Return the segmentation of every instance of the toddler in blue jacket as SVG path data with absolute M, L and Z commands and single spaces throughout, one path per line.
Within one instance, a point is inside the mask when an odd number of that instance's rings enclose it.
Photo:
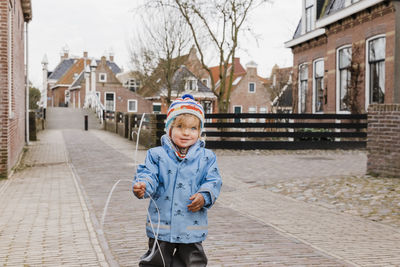
M 204 109 L 191 95 L 185 95 L 173 101 L 168 110 L 166 124 L 166 133 L 161 139 L 161 146 L 150 149 L 147 153 L 145 164 L 139 166 L 134 180 L 133 191 L 138 198 L 145 198 L 151 195 L 159 209 L 160 218 L 159 233 L 155 238 L 149 219 L 147 217 L 146 231 L 149 238 L 149 248 L 147 252 L 141 259 L 139 266 L 143 267 L 154 266 L 187 266 L 194 267 L 207 265 L 207 259 L 202 246 L 202 242 L 206 237 L 208 232 L 207 211 L 215 202 L 220 192 L 222 182 L 217 165 L 215 153 L 205 148 L 205 143 L 200 138 L 204 123 Z M 150 219 L 155 225 L 158 221 L 158 211 L 152 200 L 148 207 Z M 153 229 L 158 229 L 156 224 Z M 160 245 L 155 245 L 157 240 Z

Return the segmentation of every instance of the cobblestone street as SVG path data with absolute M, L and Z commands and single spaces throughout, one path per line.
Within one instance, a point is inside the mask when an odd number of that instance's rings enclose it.
M 204 245 L 211 266 L 400 266 L 399 179 L 379 179 L 365 176 L 366 156 L 365 151 L 299 151 L 295 152 L 275 151 L 236 151 L 220 150 L 216 152 L 224 183 L 221 195 L 216 204 L 209 212 L 209 235 Z M 147 239 L 145 235 L 146 200 L 136 200 L 131 191 L 131 183 L 135 170 L 134 160 L 135 150 L 134 143 L 112 133 L 94 129 L 87 131 L 69 125 L 65 130 L 60 125 L 64 121 L 59 117 L 49 118 L 48 124 L 58 126 L 39 133 L 39 141 L 30 145 L 20 167 L 10 180 L 0 180 L 0 265 L 9 266 L 100 266 L 137 266 L 139 257 L 146 251 Z M 113 194 L 102 226 L 102 218 L 109 191 L 119 181 Z M 139 150 L 137 160 L 143 162 L 145 150 Z

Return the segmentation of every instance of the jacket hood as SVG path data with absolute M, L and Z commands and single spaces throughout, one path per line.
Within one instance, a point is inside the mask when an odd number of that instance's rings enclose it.
M 166 134 L 164 134 L 161 138 L 161 146 L 166 150 L 169 155 L 175 158 L 177 158 L 177 156 L 175 154 L 175 150 L 174 150 L 172 141 L 170 137 Z M 191 159 L 190 158 L 196 153 L 192 153 L 202 147 L 205 147 L 205 141 L 199 138 L 196 143 L 191 146 L 185 158 Z

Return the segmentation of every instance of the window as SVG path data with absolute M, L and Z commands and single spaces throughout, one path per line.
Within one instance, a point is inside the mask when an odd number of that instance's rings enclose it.
M 323 110 L 324 90 L 324 61 L 320 59 L 321 60 L 316 60 L 314 63 L 314 73 L 313 77 L 314 77 L 313 87 L 314 91 L 313 98 L 313 112 L 322 112 Z
M 236 114 L 242 113 L 242 106 L 233 106 L 234 112 Z M 235 118 L 234 121 L 236 123 L 240 123 L 240 118 Z
M 256 89 L 256 84 L 252 82 L 250 82 L 248 86 L 248 91 L 251 93 L 255 93 Z
M 248 112 L 251 113 L 257 113 L 257 107 L 249 107 Z M 255 122 L 258 120 L 254 118 L 250 118 L 249 117 L 248 122 Z
M 186 80 L 186 90 L 193 91 L 197 91 L 197 79 L 193 77 L 191 77 Z
M 306 110 L 306 101 L 308 86 L 308 65 L 306 64 L 301 64 L 299 68 L 299 83 L 298 102 L 298 112 L 300 113 L 304 113 Z
M 161 103 L 153 103 L 153 112 L 154 114 L 158 114 L 161 113 Z
M 375 37 L 367 42 L 368 47 L 367 48 L 368 55 L 367 74 L 368 75 L 367 82 L 368 86 L 367 91 L 367 104 L 378 103 L 384 103 L 385 93 L 385 54 L 386 38 L 383 36 L 377 38 Z
M 105 93 L 105 107 L 106 111 L 115 111 L 115 93 Z
M 107 74 L 105 73 L 100 73 L 99 76 L 99 81 L 102 82 L 106 82 L 107 80 Z
M 348 88 L 350 84 L 351 75 L 350 70 L 351 64 L 352 50 L 350 46 L 338 49 L 337 58 L 337 63 L 338 61 L 337 68 L 337 112 L 345 112 L 349 111 L 348 102 Z
M 132 78 L 130 78 L 126 83 L 126 87 L 128 87 L 130 91 L 136 92 L 140 87 L 140 83 L 141 85 L 140 81 Z
M 208 79 L 202 79 L 202 83 L 206 86 L 208 86 Z
M 137 100 L 133 100 L 132 99 L 128 100 L 128 112 L 137 112 Z
M 263 114 L 267 113 L 268 110 L 267 107 L 260 107 L 259 112 L 259 113 L 263 113 Z M 260 122 L 264 123 L 265 121 L 266 123 L 266 119 L 264 118 L 260 118 L 259 121 Z
M 308 32 L 314 29 L 315 20 L 314 1 L 315 0 L 305 0 L 305 31 Z

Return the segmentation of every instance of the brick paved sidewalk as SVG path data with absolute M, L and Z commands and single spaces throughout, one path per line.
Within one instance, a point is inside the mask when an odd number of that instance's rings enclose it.
M 84 201 L 82 193 L 74 176 L 67 158 L 61 130 L 47 130 L 39 134 L 40 141 L 31 143 L 19 169 L 7 180 L 1 180 L 0 188 L 0 266 L 108 266 L 92 225 L 89 212 Z

